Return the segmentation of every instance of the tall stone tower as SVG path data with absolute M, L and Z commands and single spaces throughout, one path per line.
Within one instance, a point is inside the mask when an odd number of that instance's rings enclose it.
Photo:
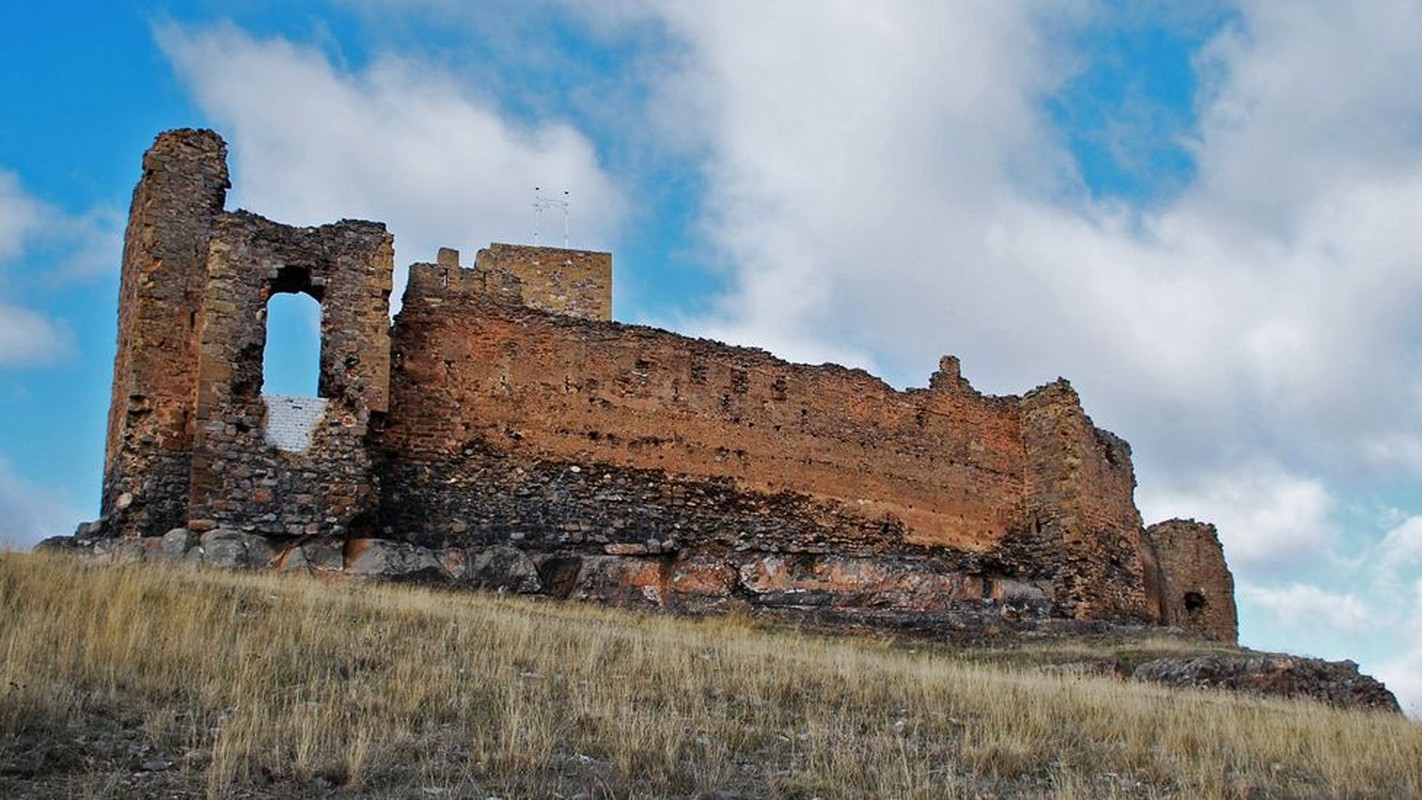
M 120 286 L 118 336 L 106 450 L 101 514 L 114 522 L 113 532 L 126 535 L 165 530 L 187 520 L 186 499 L 190 490 L 199 360 L 197 331 L 205 286 L 208 243 L 214 219 L 222 214 L 228 182 L 225 143 L 211 131 L 177 130 L 163 133 L 143 158 L 143 175 L 134 192 L 125 239 Z

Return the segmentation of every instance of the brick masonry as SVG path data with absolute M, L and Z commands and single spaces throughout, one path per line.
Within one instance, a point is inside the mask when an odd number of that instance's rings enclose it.
M 944 357 L 927 388 L 899 391 L 861 370 L 792 364 L 759 351 L 611 321 L 611 254 L 494 244 L 479 252 L 471 269 L 446 249 L 433 264 L 414 264 L 394 327 L 388 319 L 393 240 L 380 223 L 353 221 L 300 229 L 222 208 L 227 176 L 221 139 L 205 130 L 163 133 L 145 159 L 126 242 L 102 526 L 109 534 L 158 536 L 193 519 L 258 533 L 275 543 L 371 537 L 460 554 L 472 564 L 530 563 L 520 583 L 554 595 L 697 610 L 749 606 L 898 623 L 927 619 L 956 626 L 1057 617 L 1182 624 L 1174 595 L 1182 579 L 1233 611 L 1217 541 L 1175 548 L 1145 534 L 1135 505 L 1129 446 L 1091 423 L 1070 385 L 1062 379 L 1021 396 L 983 396 L 962 379 L 956 358 Z M 321 410 L 260 395 L 266 301 L 281 291 L 303 291 L 322 303 Z M 1195 615 L 1191 630 L 1234 638 L 1221 617 Z

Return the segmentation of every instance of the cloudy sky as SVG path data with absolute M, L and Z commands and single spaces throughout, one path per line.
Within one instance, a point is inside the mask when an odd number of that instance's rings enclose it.
M 1192 516 L 1218 524 L 1238 585 L 1244 644 L 1359 661 L 1422 713 L 1422 295 L 1422 4 L 1412 0 L 1261 2 L 737 2 L 695 3 L 571 0 L 88 3 L 60 0 L 10 10 L 0 33 L 0 539 L 21 547 L 96 515 L 115 327 L 115 299 L 123 220 L 143 149 L 166 127 L 213 126 L 230 142 L 234 186 L 228 202 L 295 225 L 361 216 L 390 223 L 400 264 L 432 259 L 435 249 L 533 238 L 532 186 L 569 192 L 571 244 L 616 252 L 615 317 L 766 348 L 792 360 L 862 365 L 900 387 L 924 385 L 942 353 L 956 354 L 980 391 L 1012 395 L 1066 375 L 1097 423 L 1132 442 L 1144 517 Z M 561 242 L 561 217 L 540 224 L 544 242 Z

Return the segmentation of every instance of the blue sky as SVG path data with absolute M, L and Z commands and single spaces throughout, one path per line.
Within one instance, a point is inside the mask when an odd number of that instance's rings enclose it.
M 86 3 L 63 0 L 9 9 L 0 36 L 0 537 L 20 547 L 96 514 L 113 348 L 121 230 L 143 150 L 166 127 L 213 126 L 230 142 L 234 186 L 228 202 L 295 225 L 361 216 L 390 223 L 399 265 L 432 258 L 437 247 L 530 240 L 532 186 L 570 191 L 572 244 L 616 252 L 616 317 L 766 348 L 789 359 L 862 365 L 899 386 L 923 385 L 944 352 L 961 356 L 965 375 L 983 392 L 1018 393 L 1065 374 L 1097 423 L 1132 442 L 1144 517 L 1192 516 L 1218 523 L 1238 584 L 1244 644 L 1360 661 L 1416 708 L 1422 696 L 1422 334 L 1422 6 L 1405 0 L 1258 2 L 675 3 L 646 0 L 223 2 Z

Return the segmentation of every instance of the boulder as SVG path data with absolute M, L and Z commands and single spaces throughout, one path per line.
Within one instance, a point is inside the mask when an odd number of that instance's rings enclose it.
M 1201 656 L 1190 658 L 1163 658 L 1140 664 L 1132 674 L 1132 679 L 1179 687 L 1218 688 L 1260 695 L 1314 699 L 1336 707 L 1402 713 L 1394 695 L 1379 681 L 1358 671 L 1358 665 L 1351 661 L 1332 661 L 1279 654 L 1240 653 Z
M 174 562 L 183 560 L 192 549 L 200 543 L 200 537 L 189 528 L 176 528 L 165 534 L 160 541 L 159 555 L 161 560 Z
M 75 553 L 86 549 L 85 544 L 76 536 L 65 536 L 61 535 L 46 538 L 35 544 L 33 548 L 34 552 L 54 552 Z
M 449 577 L 434 554 L 425 548 L 410 544 L 379 539 L 358 539 L 347 543 L 345 555 L 345 571 L 349 574 L 398 582 L 446 583 Z
M 603 555 L 586 557 L 581 560 L 579 572 L 569 597 L 576 600 L 599 602 L 619 606 L 666 606 L 668 598 L 666 575 L 659 559 Z
M 161 560 L 161 538 L 122 537 L 116 539 L 102 540 L 96 543 L 92 551 L 94 556 L 113 564 L 132 564 Z
M 540 593 L 544 590 L 536 564 L 522 551 L 513 547 L 502 545 L 495 545 L 480 552 L 467 567 L 465 581 L 480 588 L 524 594 Z
M 727 598 L 734 592 L 738 578 L 737 569 L 720 557 L 697 555 L 676 561 L 670 580 L 670 588 L 680 598 L 694 597 L 701 598 Z
M 1100 658 L 1090 660 L 1056 664 L 1048 664 L 1038 667 L 1038 671 L 1044 674 L 1070 678 L 1089 677 L 1106 677 L 1122 680 L 1126 677 L 1125 668 L 1117 658 Z
M 469 570 L 468 558 L 464 550 L 458 547 L 449 547 L 435 551 L 434 555 L 438 560 L 442 568 L 452 581 L 460 581 L 465 578 Z
M 341 572 L 344 568 L 344 559 L 345 541 L 337 539 L 301 539 L 287 546 L 277 558 L 274 566 L 279 572 Z
M 230 529 L 218 528 L 204 533 L 199 540 L 199 545 L 188 552 L 187 560 L 200 566 L 224 569 L 243 569 L 264 568 L 270 565 L 276 556 L 275 551 L 263 536 Z

